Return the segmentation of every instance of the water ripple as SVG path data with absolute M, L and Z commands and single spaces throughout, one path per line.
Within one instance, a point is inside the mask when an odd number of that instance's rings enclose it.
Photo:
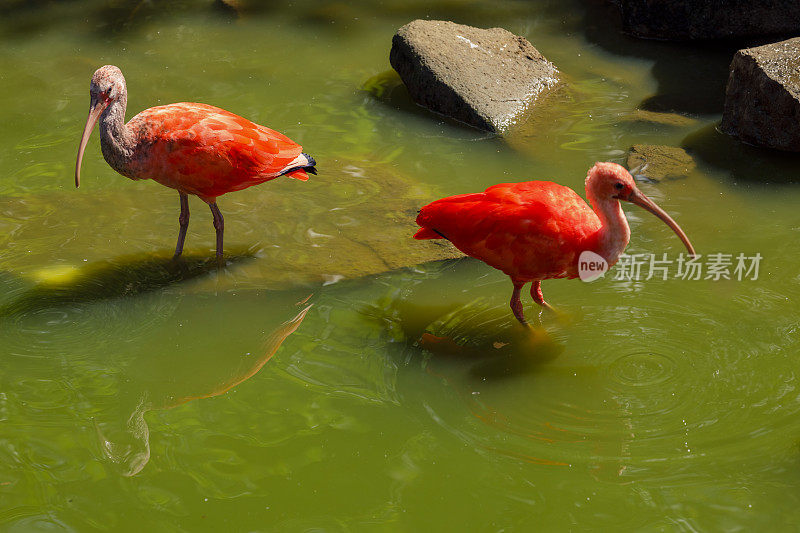
M 549 364 L 536 366 L 501 381 L 461 371 L 455 365 L 433 358 L 429 368 L 455 388 L 475 419 L 469 424 L 457 423 L 445 412 L 425 406 L 434 421 L 472 446 L 489 454 L 543 465 L 568 467 L 587 466 L 595 477 L 624 483 L 634 479 L 658 479 L 672 486 L 694 483 L 690 465 L 698 462 L 737 462 L 770 449 L 779 450 L 786 446 L 775 434 L 800 435 L 800 407 L 790 355 L 797 341 L 789 341 L 791 325 L 757 336 L 752 333 L 762 318 L 740 314 L 744 309 L 732 308 L 721 314 L 716 298 L 686 300 L 656 296 L 644 303 L 634 290 L 616 308 L 583 306 L 583 316 L 556 337 L 566 350 Z M 773 383 L 747 378 L 760 370 L 757 358 L 767 351 L 777 354 L 772 367 L 781 378 Z M 690 327 L 699 323 L 714 336 L 701 334 Z M 728 314 L 743 317 L 737 324 Z M 487 433 L 486 424 L 495 430 Z

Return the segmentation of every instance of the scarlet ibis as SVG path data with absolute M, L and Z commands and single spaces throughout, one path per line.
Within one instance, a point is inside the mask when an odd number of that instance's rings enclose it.
M 579 257 L 584 250 L 596 253 L 607 261 L 609 267 L 616 263 L 630 240 L 630 229 L 619 200 L 632 202 L 660 218 L 675 232 L 692 255 L 694 250 L 687 236 L 672 218 L 639 190 L 629 172 L 617 163 L 598 162 L 588 172 L 584 188 L 591 207 L 570 188 L 552 182 L 538 181 L 497 184 L 480 193 L 458 195 L 437 200 L 422 208 L 416 220 L 421 229 L 413 236 L 417 239 L 447 239 L 465 254 L 481 260 L 510 276 L 513 286 L 510 306 L 519 323 L 526 324 L 519 292 L 526 283 L 532 282 L 531 297 L 542 307 L 552 309 L 544 300 L 540 282 L 545 279 L 578 277 Z
M 214 106 L 198 103 L 178 103 L 149 108 L 136 115 L 126 124 L 124 120 L 127 102 L 126 82 L 119 68 L 107 64 L 95 71 L 90 82 L 90 109 L 78 150 L 74 184 L 79 188 L 82 157 L 91 132 L 99 119 L 102 152 L 107 163 L 120 174 L 134 180 L 150 179 L 178 191 L 180 199 L 179 234 L 175 252 L 177 258 L 182 252 L 189 221 L 188 194 L 196 195 L 210 206 L 216 235 L 216 255 L 222 258 L 224 221 L 216 203 L 216 198 L 226 193 L 239 190 L 271 180 L 283 175 L 305 181 L 309 172 L 316 175 L 315 160 L 285 135 Z

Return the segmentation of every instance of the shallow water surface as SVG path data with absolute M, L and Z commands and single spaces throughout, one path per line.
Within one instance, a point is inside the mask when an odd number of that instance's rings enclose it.
M 798 326 L 795 304 L 800 294 L 798 161 L 733 144 L 716 131 L 730 50 L 634 41 L 620 35 L 614 12 L 589 2 L 503 1 L 361 2 L 250 3 L 241 17 L 201 2 L 152 3 L 10 3 L 3 17 L 0 53 L 0 287 L 0 531 L 382 530 L 709 530 L 796 529 L 800 523 L 800 391 L 797 384 Z M 560 311 L 529 333 L 516 326 L 507 306 L 512 286 L 504 275 L 468 258 L 426 262 L 411 238 L 415 209 L 438 196 L 476 191 L 498 182 L 549 178 L 582 191 L 585 172 L 595 160 L 624 161 L 628 147 L 637 143 L 684 146 L 698 163 L 685 179 L 641 183 L 641 189 L 677 219 L 701 254 L 762 255 L 758 279 L 615 279 L 619 267 L 592 284 L 562 280 L 543 283 L 545 295 Z M 279 180 L 219 199 L 226 221 L 226 269 L 214 267 L 211 214 L 194 198 L 185 259 L 171 262 L 180 205 L 175 191 L 118 176 L 103 162 L 96 133 L 87 148 L 80 190 L 72 186 L 75 151 L 88 107 L 88 81 L 95 68 L 108 62 L 121 66 L 129 86 L 128 117 L 149 106 L 177 101 L 209 102 L 285 132 L 316 157 L 320 174 L 307 183 Z M 570 87 L 543 121 L 523 123 L 505 140 L 445 121 L 414 106 L 387 72 L 390 40 L 397 27 L 417 17 L 443 18 L 486 27 L 498 25 L 525 36 L 562 71 Z M 625 206 L 634 233 L 627 253 L 679 256 L 682 245 L 666 226 L 640 209 Z M 676 125 L 642 120 L 636 109 L 687 115 Z M 526 294 L 527 315 L 537 315 Z

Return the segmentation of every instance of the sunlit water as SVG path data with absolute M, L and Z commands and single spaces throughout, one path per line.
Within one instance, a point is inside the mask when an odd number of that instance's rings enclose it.
M 621 38 L 613 11 L 569 2 L 398 2 L 302 3 L 252 11 L 238 20 L 224 10 L 177 3 L 162 12 L 156 3 L 18 5 L 4 15 L 0 67 L 0 405 L 0 530 L 67 530 L 514 530 L 547 529 L 741 530 L 795 529 L 800 521 L 800 391 L 797 384 L 798 327 L 795 302 L 800 295 L 798 162 L 734 145 L 715 132 L 730 49 L 709 50 Z M 403 227 L 421 204 L 438 196 L 480 190 L 496 182 L 547 177 L 581 190 L 586 170 L 596 159 L 622 161 L 632 143 L 682 145 L 694 153 L 699 167 L 685 179 L 640 185 L 682 224 L 700 253 L 762 254 L 758 280 L 616 280 L 614 270 L 598 282 L 546 281 L 545 295 L 561 312 L 530 334 L 516 328 L 507 306 L 512 286 L 504 275 L 472 260 L 398 265 L 418 244 Z M 129 83 L 129 116 L 151 105 L 185 100 L 212 103 L 287 133 L 317 158 L 320 174 L 309 183 L 280 180 L 221 198 L 230 264 L 219 273 L 211 262 L 213 231 L 208 211 L 194 199 L 185 262 L 167 261 L 177 233 L 178 195 L 151 182 L 131 182 L 110 171 L 100 154 L 96 133 L 87 149 L 81 190 L 71 187 L 75 151 L 88 107 L 88 80 L 95 67 L 108 63 L 120 65 Z M 441 120 L 411 105 L 401 89 L 383 86 L 392 32 L 412 18 L 427 16 L 484 26 L 502 26 L 527 37 L 563 72 L 571 87 L 548 120 L 503 140 Z M 626 207 L 634 234 L 628 252 L 679 255 L 682 246 L 669 229 L 645 212 Z M 630 120 L 635 108 L 686 113 L 694 122 L 673 126 Z M 400 228 L 388 246 L 378 238 Z M 329 236 L 349 226 L 346 240 Z

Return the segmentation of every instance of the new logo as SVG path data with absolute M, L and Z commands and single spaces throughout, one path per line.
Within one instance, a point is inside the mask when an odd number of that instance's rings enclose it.
M 584 251 L 579 255 L 578 266 L 578 273 L 581 280 L 585 282 L 591 282 L 603 276 L 608 271 L 609 267 L 607 261 L 601 256 L 591 251 Z

